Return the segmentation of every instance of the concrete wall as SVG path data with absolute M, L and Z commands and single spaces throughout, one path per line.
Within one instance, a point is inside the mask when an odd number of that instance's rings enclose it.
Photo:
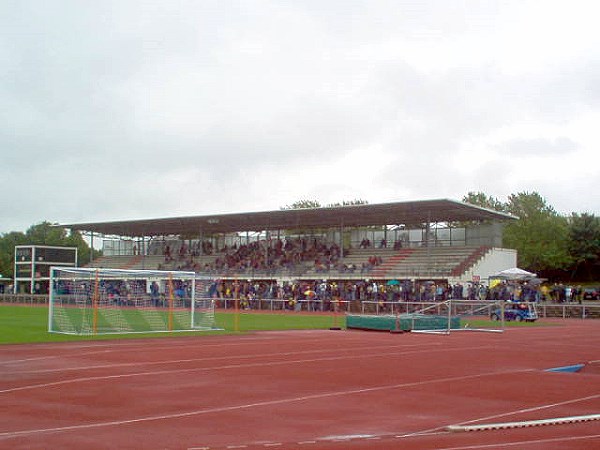
M 490 276 L 503 270 L 516 267 L 517 261 L 517 251 L 512 249 L 500 248 L 494 247 L 469 271 L 465 275 L 461 281 L 471 281 L 474 276 L 479 276 L 481 281 L 487 283 L 489 276 Z

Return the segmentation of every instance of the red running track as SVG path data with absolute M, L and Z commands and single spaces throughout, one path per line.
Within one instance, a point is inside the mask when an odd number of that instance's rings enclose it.
M 508 329 L 505 333 L 458 332 L 448 336 L 350 331 L 308 331 L 264 332 L 245 335 L 27 345 L 0 346 L 0 449 L 201 449 L 208 450 L 303 449 L 583 449 L 600 448 L 600 421 L 476 432 L 447 432 L 446 426 L 523 421 L 600 414 L 600 320 L 577 321 L 571 318 L 546 327 Z M 580 373 L 554 373 L 545 369 L 587 362 Z

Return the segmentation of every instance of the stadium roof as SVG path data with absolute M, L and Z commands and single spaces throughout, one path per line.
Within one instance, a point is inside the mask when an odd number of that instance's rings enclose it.
M 427 223 L 465 221 L 482 221 L 487 220 L 498 221 L 518 219 L 515 216 L 457 201 L 445 199 L 416 201 L 302 209 L 291 209 L 260 212 L 253 212 L 149 219 L 70 224 L 63 224 L 59 226 L 69 229 L 102 234 L 134 237 L 172 235 L 191 235 L 253 231 L 297 229 L 399 225 L 413 226 Z

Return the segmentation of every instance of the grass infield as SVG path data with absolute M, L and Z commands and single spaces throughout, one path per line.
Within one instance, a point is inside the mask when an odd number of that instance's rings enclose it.
M 235 334 L 236 321 L 234 312 L 216 312 L 216 325 L 223 331 L 128 334 L 117 334 L 93 336 L 77 336 L 52 333 L 47 332 L 48 320 L 48 308 L 41 306 L 26 306 L 0 305 L 0 344 L 35 343 L 92 340 L 128 339 L 149 337 L 153 338 L 175 336 L 198 335 Z M 335 326 L 345 328 L 345 318 L 342 314 L 335 318 L 330 314 L 324 314 L 296 313 L 240 312 L 237 322 L 238 332 L 243 332 L 274 330 L 328 329 Z M 460 327 L 487 328 L 500 325 L 485 319 L 463 319 Z M 506 322 L 505 327 L 526 327 L 547 326 L 549 323 Z
M 235 314 L 228 312 L 216 312 L 216 325 L 223 331 L 126 334 L 119 334 L 92 336 L 78 336 L 48 333 L 48 308 L 41 306 L 26 306 L 0 305 L 0 344 L 34 343 L 91 340 L 124 339 L 131 338 L 182 336 L 188 335 L 193 336 L 204 334 L 212 335 L 219 334 L 235 334 Z M 320 329 L 328 329 L 334 325 L 334 319 L 332 315 L 318 314 L 280 313 L 254 313 L 240 312 L 237 325 L 239 332 L 245 332 L 267 330 Z M 345 326 L 344 316 L 338 316 L 337 321 L 341 327 Z

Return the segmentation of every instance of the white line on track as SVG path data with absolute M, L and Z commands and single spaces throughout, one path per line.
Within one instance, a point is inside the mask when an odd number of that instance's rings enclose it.
M 91 365 L 32 370 L 4 372 L 5 375 L 40 374 L 57 372 L 64 373 L 70 371 L 79 371 L 103 369 L 108 369 L 154 365 L 168 365 L 181 363 L 211 361 L 273 357 L 319 353 L 329 353 L 333 352 L 337 354 L 341 352 L 348 351 L 372 350 L 374 346 L 366 346 L 362 347 L 355 347 L 328 349 L 318 349 L 302 351 L 253 354 L 217 356 L 213 357 L 193 358 L 153 361 L 142 361 L 127 363 L 119 363 Z M 378 349 L 409 348 L 415 347 L 422 348 L 422 344 L 403 344 L 401 345 L 378 346 Z M 105 353 L 105 350 L 100 352 L 92 352 L 86 353 L 86 356 L 98 353 Z M 174 349 L 169 346 L 168 350 Z M 153 352 L 158 349 L 152 348 Z M 489 346 L 484 348 L 490 348 Z
M 344 356 L 334 356 L 308 359 L 261 362 L 241 364 L 229 364 L 221 366 L 216 366 L 197 368 L 182 369 L 160 370 L 112 375 L 82 377 L 65 380 L 16 387 L 0 390 L 0 394 L 5 394 L 14 392 L 44 388 L 55 386 L 86 382 L 103 380 L 129 378 L 143 376 L 152 376 L 181 373 L 204 372 L 214 370 L 222 370 L 246 368 L 277 366 L 281 366 L 295 364 L 302 364 L 327 361 L 338 361 L 346 359 L 356 359 L 357 356 L 355 354 Z M 415 353 L 421 353 L 423 350 L 413 350 L 409 351 L 371 353 L 361 355 L 362 358 L 371 358 L 384 357 L 388 358 L 393 355 L 407 355 Z M 434 351 L 440 351 L 446 353 L 453 350 L 464 352 L 465 350 L 484 349 L 489 348 L 489 346 L 480 346 L 467 349 L 463 348 L 451 349 L 442 348 Z M 527 369 L 527 371 L 532 371 L 535 369 Z
M 415 437 L 425 436 L 446 435 L 451 433 L 444 429 L 447 427 L 438 427 L 434 429 L 429 430 L 425 430 L 398 435 L 393 436 L 396 438 L 401 439 Z
M 136 353 L 150 349 L 151 347 L 152 351 L 165 350 L 170 351 L 179 343 L 185 343 L 190 344 L 190 340 L 184 341 L 173 338 L 168 345 L 153 345 L 157 344 L 156 340 L 149 340 L 123 343 L 114 341 L 110 344 L 106 344 L 99 341 L 97 344 L 81 345 L 71 345 L 74 343 L 63 343 L 59 346 L 52 346 L 44 345 L 36 346 L 37 349 L 45 351 L 52 350 L 61 350 L 60 354 L 42 357 L 48 359 L 63 359 L 72 356 L 77 357 L 81 357 L 81 350 L 90 349 L 99 349 L 96 352 L 86 351 L 84 356 L 103 353 L 108 354 L 131 352 Z M 236 341 L 232 341 L 219 343 L 207 343 L 203 342 L 201 346 L 202 350 L 210 348 L 237 347 L 254 344 L 263 341 L 270 341 L 280 342 L 281 334 L 276 335 L 260 336 L 244 336 L 236 337 Z M 343 341 L 350 346 L 355 343 L 365 344 L 364 338 L 357 339 L 349 338 Z M 312 342 L 323 343 L 322 336 L 301 340 L 303 344 Z M 10 360 L 0 361 L 0 364 L 6 364 L 22 362 L 26 362 L 28 359 L 19 359 L 15 360 Z M 327 334 L 331 332 L 324 330 L 308 330 L 316 333 L 313 334 Z M 17 346 L 21 352 L 24 347 L 29 347 L 25 344 Z M 275 332 L 261 332 L 268 335 Z M 411 345 L 417 346 L 424 344 L 420 343 Z M 437 343 L 429 345 L 442 345 L 442 343 Z M 4 354 L 6 347 L 1 350 Z M 295 334 L 300 331 L 294 331 Z
M 464 425 L 511 416 L 548 409 L 575 403 L 583 402 L 596 399 L 600 397 L 600 394 L 596 394 L 589 396 L 581 397 L 564 401 L 527 408 L 515 410 L 489 416 L 477 418 L 469 421 L 461 422 Z M 446 425 L 428 429 L 394 436 L 397 438 L 405 438 L 416 437 L 424 435 L 439 434 L 447 434 L 450 432 L 445 429 L 451 425 Z
M 41 357 L 41 359 L 50 359 L 54 358 L 61 359 L 73 356 L 81 357 L 81 353 L 75 353 L 87 349 L 102 349 L 95 352 L 86 351 L 84 356 L 101 353 L 112 353 L 135 352 L 146 350 L 150 348 L 154 351 L 159 350 L 172 350 L 176 344 L 182 342 L 173 340 L 170 344 L 161 346 L 153 345 L 156 341 L 147 340 L 143 342 L 139 341 L 135 343 L 116 343 L 114 340 L 112 344 L 73 345 L 69 345 L 72 343 L 63 343 L 61 347 L 40 345 L 37 349 L 46 351 L 51 350 L 60 350 L 64 352 L 59 354 Z M 272 336 L 267 337 L 253 337 L 255 338 L 243 337 L 240 341 L 214 344 L 202 343 L 202 349 L 239 346 L 255 343 L 257 341 L 277 341 L 278 337 Z M 18 363 L 37 359 L 35 358 L 28 359 L 6 360 L 0 362 L 2 364 Z M 22 350 L 27 344 L 15 346 Z M 322 342 L 322 340 L 315 338 L 314 341 Z M 3 353 L 5 353 L 5 348 L 3 348 Z
M 0 362 L 0 364 L 15 364 L 19 363 L 37 361 L 53 359 L 59 358 L 63 358 L 63 356 L 45 356 L 41 357 L 35 357 L 22 359 L 14 360 L 9 360 Z
M 534 407 L 521 409 L 499 414 L 489 416 L 475 419 L 469 421 L 461 422 L 460 425 L 465 425 L 474 424 L 478 422 L 486 421 L 500 418 L 509 416 L 518 415 L 531 412 L 544 410 L 566 405 L 595 399 L 600 398 L 600 394 L 596 394 L 588 396 L 577 398 L 549 404 L 542 405 Z
M 364 388 L 315 394 L 246 404 L 227 406 L 163 415 L 159 415 L 130 419 L 110 421 L 51 428 L 0 432 L 0 438 L 5 439 L 47 433 L 65 432 L 124 425 L 147 422 L 176 419 L 214 413 L 244 410 L 253 408 L 324 399 L 329 398 L 398 389 L 403 388 L 453 382 L 502 375 L 532 372 L 531 369 L 508 371 L 497 371 L 480 374 L 442 378 L 437 379 Z
M 522 449 L 524 445 L 531 445 L 555 443 L 563 443 L 582 440 L 593 439 L 600 439 L 600 434 L 595 434 L 593 435 L 575 436 L 554 438 L 530 440 L 526 440 L 509 442 L 505 442 L 490 444 L 484 444 L 454 447 L 439 448 L 436 450 L 468 450 L 497 448 L 502 449 L 516 446 L 521 449 Z
M 105 349 L 104 352 L 109 353 L 115 353 L 123 351 L 129 352 L 133 351 L 158 350 L 172 350 L 175 345 L 194 342 L 189 338 L 169 338 L 168 345 L 162 340 L 148 338 L 144 340 L 137 340 L 130 342 L 119 342 L 112 339 L 109 344 L 102 341 L 95 341 L 88 344 L 77 342 L 62 342 L 59 344 L 21 344 L 2 349 L 4 353 L 9 354 L 9 350 L 13 350 L 17 353 L 22 353 L 24 348 L 31 348 L 38 351 L 42 350 L 46 352 L 50 350 L 62 351 L 61 353 L 53 356 L 48 356 L 48 358 L 64 358 L 71 355 L 76 356 L 81 356 L 77 352 L 88 349 Z M 258 341 L 279 341 L 281 336 L 269 335 L 271 336 L 258 336 L 250 335 L 248 336 L 236 336 L 236 342 L 209 343 L 205 342 L 202 343 L 202 348 L 212 348 L 240 346 Z M 3 363 L 7 363 L 20 360 L 8 360 Z M 159 342 L 165 345 L 153 345 Z M 315 330 L 325 333 L 325 330 Z M 311 339 L 310 340 L 318 341 L 318 338 Z M 86 355 L 91 354 L 86 351 Z M 263 332 L 266 334 L 270 332 Z
M 403 434 L 390 435 L 386 434 L 380 435 L 366 435 L 331 436 L 321 437 L 306 441 L 296 442 L 300 445 L 305 444 L 315 444 L 319 442 L 325 442 L 330 441 L 339 442 L 361 440 L 384 440 L 392 438 L 399 439 L 415 438 L 425 436 L 449 435 L 452 432 L 447 430 L 447 425 L 429 430 L 425 430 Z M 600 393 L 599 395 L 588 396 L 557 403 L 543 405 L 536 407 L 518 410 L 500 414 L 494 417 L 518 414 L 524 412 L 528 412 L 550 408 L 567 404 L 579 402 L 594 399 L 600 397 Z M 459 447 L 451 449 L 437 449 L 440 450 L 452 450 L 484 448 L 487 447 L 474 446 L 470 447 Z M 492 447 L 501 447 L 505 444 L 493 444 Z M 539 441 L 522 441 L 527 442 L 537 443 Z M 559 438 L 568 440 L 571 438 Z

